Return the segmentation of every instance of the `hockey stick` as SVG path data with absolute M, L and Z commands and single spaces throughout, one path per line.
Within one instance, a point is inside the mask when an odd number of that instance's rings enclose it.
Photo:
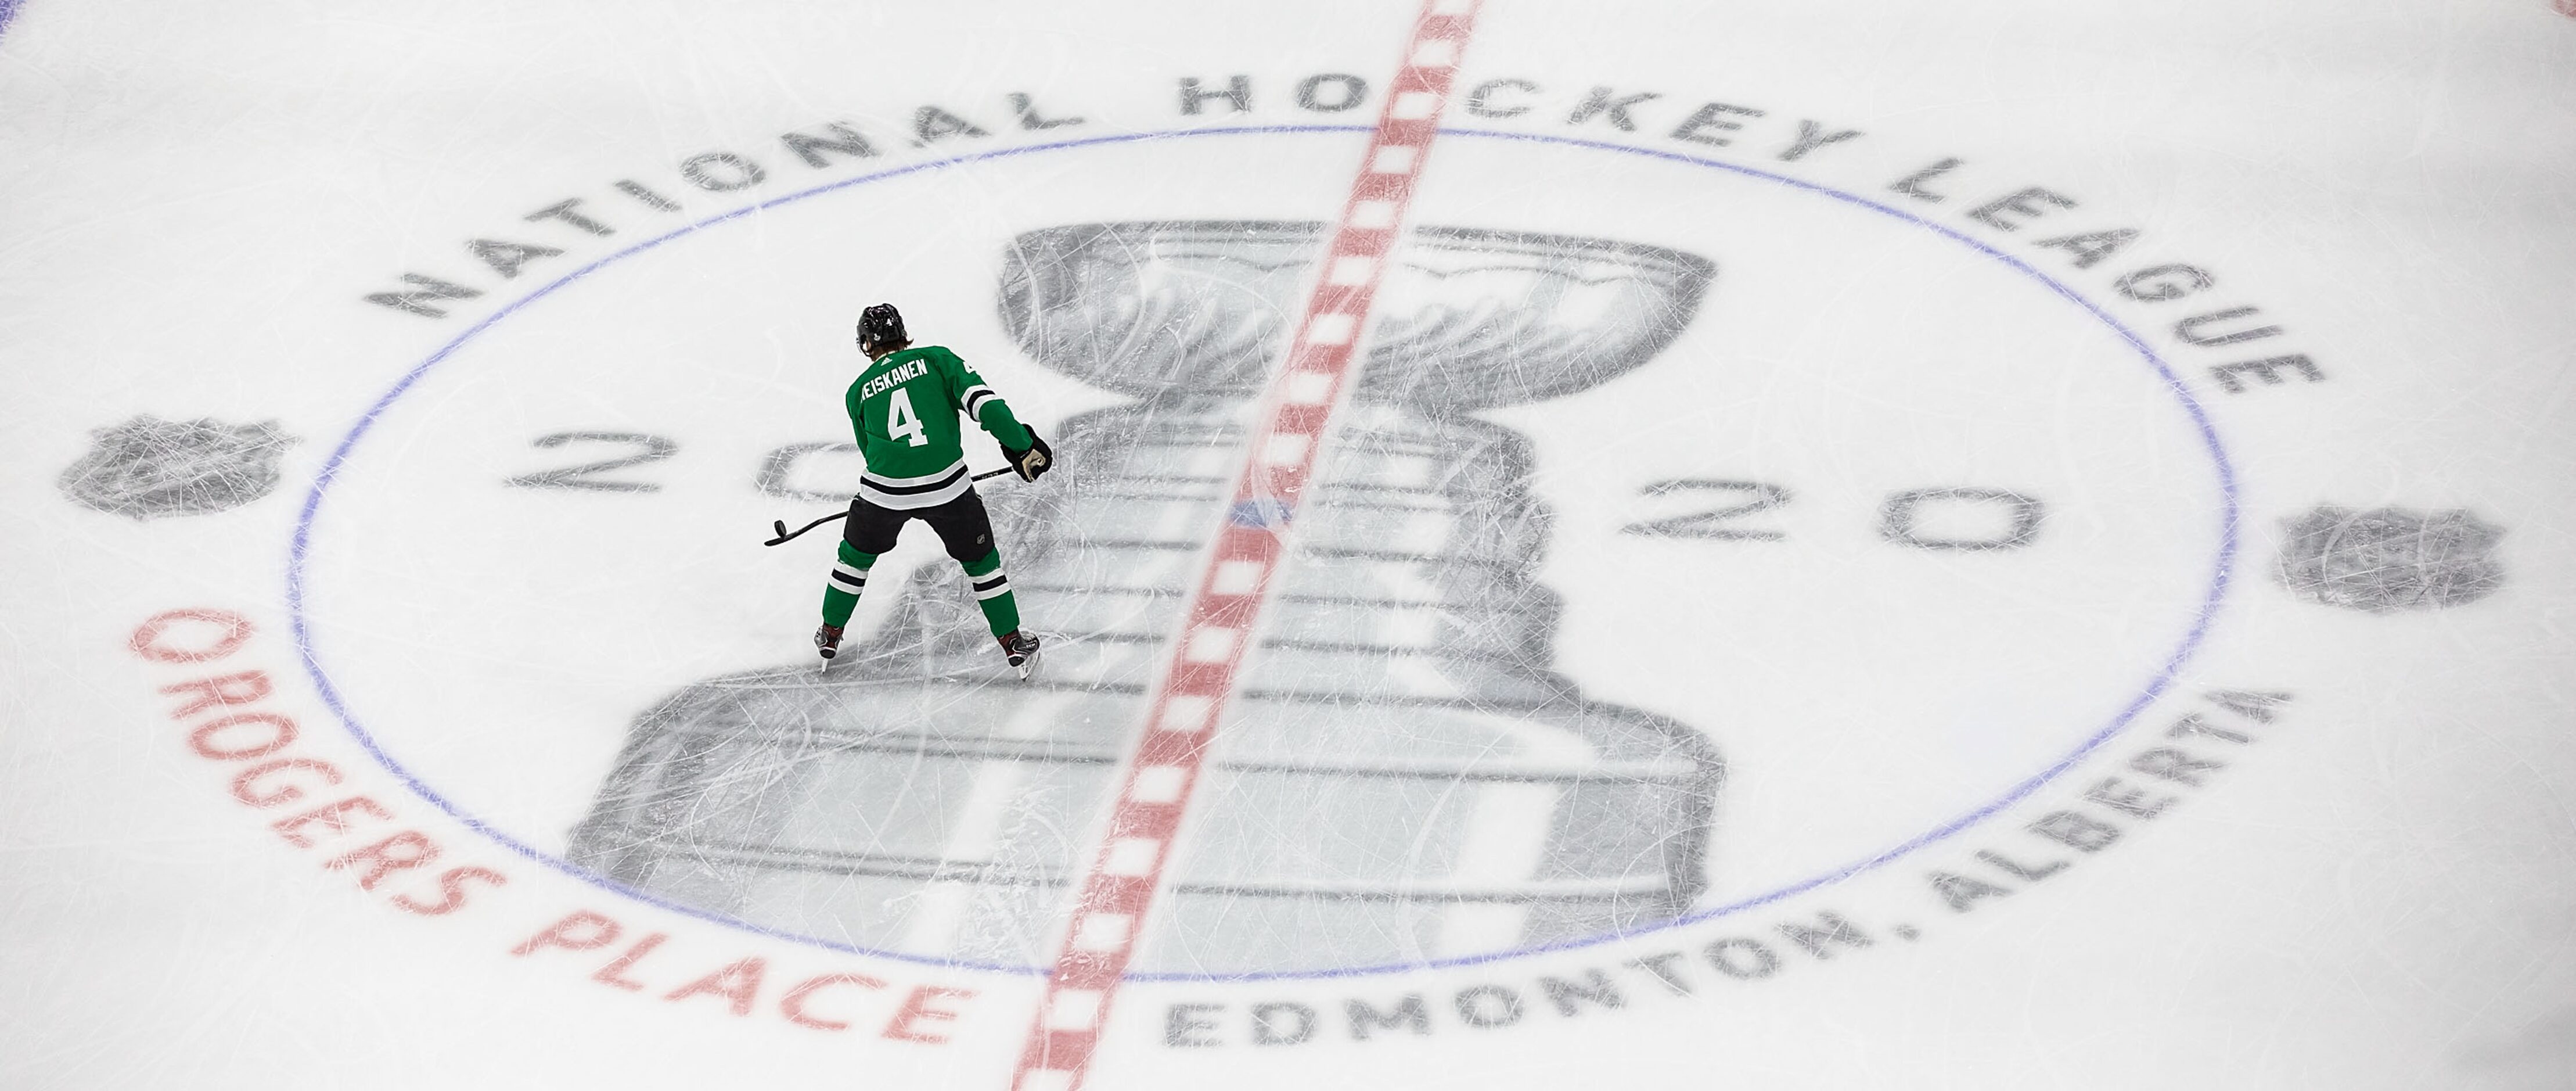
M 763 546 L 776 546 L 800 536 L 827 523 L 846 518 L 849 513 L 845 510 L 810 522 L 790 533 L 782 519 L 773 522 L 774 537 L 764 542 Z M 1006 467 L 973 475 L 969 481 L 979 481 L 1014 472 L 1011 468 Z

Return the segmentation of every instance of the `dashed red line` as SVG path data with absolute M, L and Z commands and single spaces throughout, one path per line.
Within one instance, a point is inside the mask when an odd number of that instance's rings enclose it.
M 1252 443 L 1225 522 L 1192 599 L 1099 848 L 1078 889 L 1070 922 L 1015 1072 L 1013 1091 L 1075 1091 L 1086 1077 L 1137 940 L 1154 905 L 1168 857 L 1283 554 L 1292 515 L 1314 473 L 1323 439 L 1352 370 L 1355 349 L 1423 168 L 1476 17 L 1479 0 L 1425 0 L 1360 169 L 1316 274 L 1316 282 Z

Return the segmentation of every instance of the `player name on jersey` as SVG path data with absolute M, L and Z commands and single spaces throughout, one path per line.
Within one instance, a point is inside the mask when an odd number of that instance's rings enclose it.
M 864 381 L 860 395 L 861 399 L 872 398 L 896 385 L 928 374 L 929 367 L 925 359 L 915 358 L 898 364 L 887 371 Z

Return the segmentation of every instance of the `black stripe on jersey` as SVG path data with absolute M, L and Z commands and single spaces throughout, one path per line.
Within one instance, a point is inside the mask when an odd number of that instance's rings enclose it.
M 862 483 L 866 488 L 890 495 L 915 495 L 935 492 L 954 486 L 968 471 L 962 463 L 937 480 L 929 483 L 906 485 L 889 484 L 877 479 L 862 477 Z
M 965 411 L 970 418 L 978 415 L 983 404 L 990 399 L 998 398 L 998 394 L 988 387 L 978 386 L 968 391 L 965 397 Z

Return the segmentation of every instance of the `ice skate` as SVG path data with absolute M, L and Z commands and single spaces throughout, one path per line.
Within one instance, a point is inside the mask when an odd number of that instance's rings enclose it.
M 1019 677 L 1024 680 L 1033 675 L 1039 655 L 1040 643 L 1037 637 L 1022 630 L 1016 630 L 1009 634 L 996 638 L 1002 647 L 1009 663 L 1017 672 Z
M 843 635 L 842 627 L 823 623 L 814 633 L 813 640 L 825 667 L 837 656 L 838 648 Z

